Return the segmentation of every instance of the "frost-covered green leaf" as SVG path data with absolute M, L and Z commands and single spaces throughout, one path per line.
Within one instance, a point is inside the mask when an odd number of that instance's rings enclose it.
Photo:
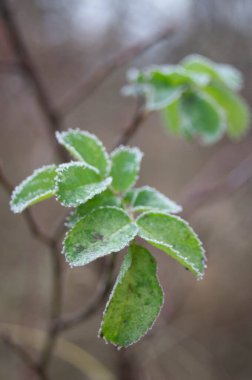
M 98 258 L 109 254 L 113 252 L 117 252 L 123 249 L 136 236 L 138 229 L 135 223 L 131 222 L 129 216 L 121 209 L 114 207 L 106 206 L 94 210 L 89 214 L 78 222 L 68 233 L 64 242 L 63 252 L 71 266 L 81 266 L 93 261 Z
M 94 135 L 86 131 L 76 129 L 56 133 L 57 140 L 61 144 L 71 153 L 73 157 L 79 160 L 83 161 L 92 166 L 98 169 L 101 175 L 105 177 L 109 174 L 111 164 L 109 158 L 108 154 L 105 148 L 100 140 Z
M 56 183 L 56 196 L 60 203 L 67 207 L 74 207 L 84 203 L 98 194 L 102 192 L 110 185 L 112 180 L 110 176 L 104 180 L 101 180 L 101 176 L 100 176 L 95 168 L 85 163 L 79 162 L 71 162 L 69 163 L 60 165 L 57 170 Z
M 100 194 L 98 194 L 91 199 L 89 200 L 85 203 L 77 207 L 69 216 L 66 225 L 70 228 L 74 226 L 79 220 L 87 215 L 92 211 L 97 208 L 103 206 L 115 206 L 120 207 L 120 202 L 118 198 L 113 194 L 111 190 L 108 189 L 106 190 Z
M 48 165 L 34 171 L 32 175 L 27 178 L 18 186 L 14 190 L 12 194 L 10 205 L 11 209 L 14 213 L 19 213 L 26 209 L 27 207 L 46 199 L 54 195 L 56 169 L 56 165 Z
M 114 191 L 119 193 L 127 191 L 130 188 L 135 184 L 138 178 L 142 156 L 142 152 L 137 148 L 133 148 L 122 146 L 114 150 L 111 154 L 112 166 L 111 170 L 112 182 L 112 187 Z
M 210 85 L 205 88 L 205 92 L 216 101 L 216 102 L 223 110 L 226 116 L 227 128 L 227 134 L 232 138 L 236 139 L 242 137 L 246 132 L 249 126 L 250 117 L 250 113 L 249 108 L 245 101 L 236 93 L 231 91 L 223 86 L 217 85 Z
M 137 224 L 139 228 L 139 236 L 140 236 L 151 244 L 167 253 L 188 269 L 199 278 L 202 278 L 204 274 L 205 264 L 205 259 L 204 250 L 197 236 L 188 224 L 179 217 L 162 213 L 152 212 L 141 215 L 137 220 Z
M 125 199 L 128 200 L 133 212 L 143 212 L 147 211 L 156 210 L 171 213 L 177 213 L 182 210 L 181 206 L 180 206 L 161 193 L 157 190 L 148 186 L 143 187 L 139 188 L 133 190 L 131 196 L 127 193 Z
M 241 73 L 235 68 L 230 65 L 224 64 L 218 64 L 203 56 L 194 54 L 187 57 L 181 61 L 182 66 L 189 71 L 196 73 L 208 74 L 210 78 L 216 82 L 220 82 L 224 84 L 230 88 L 234 90 L 240 90 L 243 84 L 243 79 Z
M 193 137 L 198 137 L 202 143 L 206 144 L 210 144 L 215 142 L 219 140 L 223 135 L 225 131 L 225 122 L 224 115 L 220 107 L 210 98 L 200 93 L 188 93 L 181 98 L 180 108 L 181 126 L 183 132 L 186 136 Z
M 132 245 L 124 259 L 115 285 L 105 310 L 99 334 L 107 341 L 119 347 L 126 347 L 138 341 L 151 328 L 159 313 L 163 303 L 163 292 L 158 280 L 157 273 L 157 266 L 155 260 L 149 252 L 145 248 L 136 245 Z

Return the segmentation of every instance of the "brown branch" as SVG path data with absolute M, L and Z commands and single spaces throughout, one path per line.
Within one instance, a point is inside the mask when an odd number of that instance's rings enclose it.
M 92 316 L 103 303 L 107 296 L 111 288 L 116 255 L 111 255 L 113 256 L 109 257 L 103 269 L 102 277 L 97 287 L 96 293 L 87 306 L 81 310 L 72 315 L 68 317 L 62 318 L 58 320 L 55 320 L 55 329 L 59 331 L 63 331 L 76 326 Z
M 61 104 L 57 107 L 58 111 L 61 115 L 65 115 L 72 111 L 76 107 L 95 91 L 102 83 L 106 79 L 117 70 L 132 60 L 157 44 L 173 35 L 175 30 L 174 26 L 167 26 L 158 33 L 123 50 L 99 65 L 73 89 L 63 97 Z
M 130 122 L 124 130 L 121 135 L 118 139 L 114 147 L 115 148 L 121 145 L 127 145 L 128 143 L 136 133 L 143 122 L 149 114 L 149 113 L 145 108 L 143 103 L 142 102 L 137 105 L 137 106 L 136 110 L 131 121 Z
M 252 179 L 252 155 L 250 155 L 241 162 L 234 168 L 225 176 L 219 180 L 207 185 L 199 183 L 192 191 L 187 193 L 186 191 L 182 195 L 181 202 L 184 209 L 183 213 L 185 217 L 196 211 L 201 205 L 205 205 L 222 198 L 228 196 L 226 195 L 231 194 L 245 185 Z
M 55 131 L 60 130 L 61 128 L 61 120 L 60 116 L 51 106 L 50 98 L 42 82 L 35 66 L 31 55 L 22 37 L 22 31 L 15 19 L 14 14 L 9 4 L 8 0 L 0 0 L 0 11 L 3 17 L 9 37 L 15 53 L 19 60 L 19 64 L 28 79 L 32 85 L 38 102 L 48 122 L 48 130 L 55 148 L 60 157 L 64 160 L 68 157 L 66 153 L 60 145 L 56 141 L 54 137 Z
M 21 70 L 23 70 L 22 69 L 19 63 L 14 62 L 10 62 L 0 61 L 0 73 L 9 74 L 15 74 Z
M 11 337 L 5 334 L 0 334 L 0 338 L 4 344 L 8 346 L 26 365 L 29 370 L 33 373 L 41 380 L 48 380 L 48 378 L 43 370 L 42 370 L 37 366 L 36 362 L 24 348 L 13 340 Z
M 60 258 L 57 239 L 53 237 L 48 236 L 41 231 L 34 218 L 30 210 L 28 208 L 23 214 L 31 235 L 39 241 L 43 243 L 48 249 L 50 254 L 52 267 L 52 280 L 53 278 L 51 301 L 50 303 L 51 307 L 49 322 L 48 336 L 44 345 L 41 351 L 41 358 L 39 359 L 39 363 L 37 367 L 39 372 L 45 372 L 49 359 L 51 353 L 56 340 L 57 335 L 54 331 L 53 327 L 54 323 L 54 320 L 59 318 L 61 312 L 62 298 L 62 287 L 61 280 L 62 278 Z M 13 186 L 12 185 L 4 173 L 0 164 L 0 182 L 8 194 L 11 194 L 13 190 Z

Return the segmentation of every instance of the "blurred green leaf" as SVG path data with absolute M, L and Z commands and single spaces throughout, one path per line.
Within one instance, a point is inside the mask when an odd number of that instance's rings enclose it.
M 81 266 L 93 261 L 100 257 L 107 255 L 113 252 L 117 252 L 123 249 L 136 236 L 138 229 L 136 225 L 132 223 L 128 215 L 121 209 L 114 207 L 106 206 L 95 209 L 89 214 L 78 222 L 75 225 L 67 234 L 64 243 L 63 251 L 67 260 L 71 266 Z
M 123 93 L 126 95 L 141 96 L 145 96 L 146 100 L 146 108 L 149 110 L 155 110 L 162 109 L 173 102 L 180 97 L 183 92 L 192 84 L 199 85 L 207 84 L 210 81 L 207 75 L 188 72 L 183 68 L 175 65 L 168 65 L 166 66 L 154 66 L 147 70 L 136 74 L 134 78 L 134 83 L 125 87 Z
M 56 183 L 56 196 L 60 203 L 67 207 L 75 207 L 87 201 L 92 198 L 96 195 L 102 192 L 110 185 L 112 180 L 111 177 L 109 177 L 102 181 L 100 176 L 95 168 L 83 162 L 71 162 L 69 163 L 60 165 L 57 170 Z
M 188 93 L 181 98 L 180 106 L 181 124 L 181 128 L 183 132 L 186 136 L 198 137 L 202 143 L 206 144 L 210 144 L 215 142 L 219 140 L 223 135 L 225 131 L 225 123 L 224 114 L 219 106 L 213 102 L 211 98 L 199 93 Z
M 133 244 L 129 249 L 128 253 L 125 257 L 121 267 L 119 275 L 105 310 L 99 334 L 106 340 L 119 347 L 126 347 L 138 341 L 151 328 L 159 313 L 163 302 L 163 293 L 157 277 L 157 266 L 155 261 L 151 254 L 144 248 Z
M 14 213 L 20 213 L 29 206 L 51 197 L 54 196 L 55 188 L 56 165 L 48 165 L 34 171 L 32 175 L 27 178 L 18 186 L 14 190 L 12 194 L 10 205 L 11 209 Z
M 200 73 L 209 75 L 210 78 L 216 82 L 221 82 L 230 88 L 234 90 L 240 90 L 243 84 L 243 79 L 241 73 L 235 68 L 230 65 L 224 64 L 217 64 L 209 59 L 200 55 L 194 54 L 188 56 L 181 61 L 181 65 L 188 70 L 195 73 Z
M 180 105 L 180 99 L 176 99 L 176 100 L 172 102 L 172 103 L 165 107 L 162 113 L 163 118 L 165 127 L 171 132 L 176 135 L 179 135 L 181 132 L 181 124 Z
M 226 114 L 227 126 L 227 132 L 230 137 L 235 139 L 240 138 L 245 134 L 248 129 L 249 125 L 250 117 L 250 113 L 249 108 L 245 101 L 236 93 L 232 92 L 226 88 L 222 86 L 218 85 L 210 85 L 205 88 L 205 92 L 216 101 Z
M 139 236 L 146 240 L 151 244 L 167 253 L 198 277 L 202 278 L 204 274 L 205 262 L 204 250 L 197 236 L 191 228 L 185 221 L 178 217 L 173 215 L 168 215 L 164 213 L 153 212 L 149 212 L 140 216 L 137 220 L 137 224 L 139 228 Z

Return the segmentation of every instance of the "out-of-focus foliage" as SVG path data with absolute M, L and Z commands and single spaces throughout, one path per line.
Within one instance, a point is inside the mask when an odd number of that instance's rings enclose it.
M 138 97 L 143 97 L 145 101 L 145 107 L 147 111 L 161 110 L 163 116 L 164 124 L 170 132 L 187 137 L 188 139 L 197 138 L 202 144 L 211 144 L 216 142 L 226 133 L 231 139 L 238 139 L 245 135 L 249 125 L 250 114 L 248 106 L 245 101 L 238 93 L 241 89 L 243 84 L 242 74 L 238 70 L 231 66 L 226 64 L 218 64 L 200 55 L 190 55 L 184 59 L 177 65 L 152 66 L 142 70 L 131 70 L 128 75 L 130 83 L 123 88 L 123 94 Z

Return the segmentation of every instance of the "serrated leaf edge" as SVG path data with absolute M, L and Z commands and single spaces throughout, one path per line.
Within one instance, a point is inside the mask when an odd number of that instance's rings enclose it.
M 122 245 L 119 250 L 115 251 L 110 251 L 102 256 L 98 257 L 100 258 L 108 255 L 114 252 L 118 252 L 120 251 L 129 245 L 132 240 L 136 237 L 139 231 L 139 229 L 135 222 L 132 221 L 127 213 L 122 209 L 118 207 L 114 206 L 100 206 L 91 211 L 91 212 L 79 220 L 66 234 L 62 243 L 62 248 L 61 253 L 64 254 L 65 258 L 68 263 L 70 263 L 66 256 L 65 249 L 65 242 L 72 230 L 74 228 L 81 222 L 93 213 L 97 211 L 99 209 L 115 209 L 120 211 L 124 214 L 128 216 L 129 220 L 129 224 L 128 224 L 124 226 L 119 230 L 122 230 L 130 225 L 134 225 L 136 227 L 135 229 L 135 233 L 131 240 L 125 245 Z M 70 266 L 74 267 L 75 266 L 79 266 L 77 265 L 71 264 Z M 111 234 L 111 236 L 112 236 L 118 232 L 117 230 L 115 233 Z M 86 264 L 85 264 L 81 266 L 88 265 Z
M 156 260 L 152 254 L 147 250 L 151 255 L 154 260 L 156 265 L 156 269 L 155 273 L 157 281 L 158 284 L 162 293 L 162 302 L 160 306 L 159 312 L 157 314 L 150 327 L 137 339 L 133 341 L 129 344 L 121 347 L 110 341 L 107 341 L 105 337 L 103 336 L 101 337 L 102 328 L 103 324 L 103 318 L 109 306 L 111 299 L 112 299 L 117 286 L 123 279 L 130 268 L 132 262 L 132 258 L 130 261 L 128 268 L 127 267 L 125 271 L 120 277 L 120 272 L 119 274 L 114 285 L 109 297 L 106 303 L 104 311 L 103 311 L 101 324 L 99 329 L 97 337 L 102 339 L 106 342 L 104 343 L 108 343 L 108 342 L 118 349 L 118 350 L 122 348 L 127 348 L 131 346 L 139 341 L 152 329 L 158 318 L 160 314 L 164 304 L 165 298 L 165 294 L 160 282 L 158 275 L 158 266 Z
M 25 206 L 16 206 L 12 203 L 15 197 L 25 185 L 29 182 L 38 174 L 39 174 L 47 169 L 55 169 L 58 167 L 54 164 L 50 164 L 52 165 L 45 165 L 39 168 L 34 170 L 32 174 L 25 178 L 19 185 L 15 187 L 12 193 L 10 201 L 10 207 L 12 212 L 15 213 L 20 213 L 24 210 L 30 205 L 26 202 Z M 32 199 L 35 201 L 41 198 L 41 196 L 46 196 L 52 194 L 53 196 L 55 192 L 55 188 L 54 191 L 47 191 L 40 195 Z
M 105 147 L 102 142 L 96 135 L 91 133 L 87 131 L 84 131 L 78 128 L 72 129 L 74 128 L 72 128 L 65 131 L 56 131 L 55 135 L 58 142 L 69 150 L 70 153 L 77 159 L 89 165 L 76 150 L 73 146 L 68 143 L 64 141 L 64 137 L 70 133 L 79 133 L 84 136 L 87 137 L 92 138 L 102 150 L 104 154 L 105 159 L 107 163 L 107 167 L 106 172 L 104 176 L 108 175 L 111 169 L 111 161 L 108 153 Z M 101 174 L 99 169 L 97 167 L 96 170 L 98 170 L 99 174 Z
M 85 162 L 71 161 L 72 162 L 60 164 L 57 170 L 55 180 L 55 196 L 56 200 L 64 206 L 67 207 L 76 207 L 87 202 L 87 201 L 91 199 L 96 195 L 101 193 L 107 189 L 108 187 L 112 182 L 112 177 L 108 177 L 103 180 L 101 178 L 101 181 L 96 183 L 104 184 L 105 188 L 102 188 L 98 191 L 96 191 L 86 198 L 85 202 L 73 203 L 69 204 L 71 203 L 66 204 L 60 200 L 58 195 L 57 193 L 59 189 L 59 181 L 60 183 L 59 177 L 64 171 L 66 169 L 70 167 L 80 167 L 87 168 L 94 171 L 96 174 L 100 175 L 99 171 L 94 167 L 90 165 Z
M 176 215 L 173 215 L 169 214 L 169 217 L 176 219 L 184 223 L 196 239 L 199 244 L 199 247 L 201 250 L 203 260 L 203 267 L 204 269 L 202 273 L 198 273 L 198 271 L 193 264 L 190 264 L 190 265 L 194 271 L 196 276 L 198 280 L 202 280 L 204 276 L 207 266 L 206 261 L 207 263 L 207 258 L 205 254 L 205 250 L 202 243 L 197 234 L 192 228 L 187 221 L 180 217 Z M 178 257 L 185 261 L 185 258 L 170 244 L 154 239 L 148 239 L 142 236 L 140 231 L 141 227 L 139 225 L 139 231 L 138 235 L 144 240 L 155 243 L 159 245 L 163 245 L 168 248 L 170 249 L 178 255 Z M 157 215 L 163 215 L 167 216 L 167 213 L 161 212 L 155 212 L 149 211 L 140 215 L 136 220 L 136 225 L 138 223 L 139 219 L 140 219 L 146 215 L 152 214 Z M 162 250 L 161 248 L 158 249 Z
M 143 159 L 144 153 L 137 147 L 131 147 L 123 145 L 120 145 L 112 151 L 110 155 L 111 157 L 112 158 L 121 152 L 127 152 L 134 153 L 136 154 L 137 162 L 137 172 L 135 180 L 130 187 L 129 187 L 124 191 L 122 192 L 124 193 L 133 188 L 137 181 L 138 181 L 139 177 L 140 168 L 142 159 Z M 114 187 L 112 186 L 111 186 L 112 188 Z
M 133 190 L 136 190 L 136 196 L 134 193 L 134 196 L 132 204 L 133 211 L 141 211 L 142 206 L 138 206 L 134 207 L 134 204 L 140 191 L 145 190 L 150 190 L 155 192 L 159 194 L 158 195 L 174 204 L 175 207 L 177 207 L 177 210 L 175 211 L 168 211 L 164 212 L 169 214 L 172 213 L 172 214 L 182 212 L 183 209 L 181 205 L 178 204 L 174 201 L 169 198 L 164 194 L 159 191 L 156 188 L 146 185 L 143 186 L 135 189 Z M 154 211 L 155 210 L 159 210 L 158 208 L 152 207 L 148 207 Z

